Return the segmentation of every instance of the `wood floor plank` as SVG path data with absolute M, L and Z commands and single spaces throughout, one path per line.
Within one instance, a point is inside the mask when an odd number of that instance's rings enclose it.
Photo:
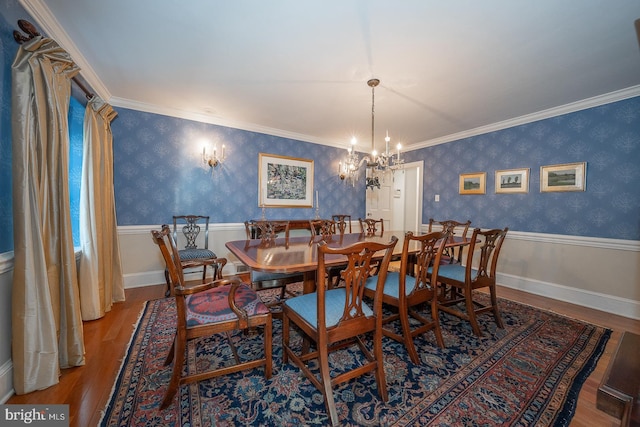
M 145 301 L 164 297 L 165 285 L 126 289 L 126 301 L 114 304 L 113 309 L 101 319 L 84 323 L 86 346 L 86 366 L 63 370 L 58 384 L 47 389 L 19 396 L 12 396 L 7 403 L 46 404 L 66 403 L 70 405 L 70 425 L 81 427 L 97 425 L 101 417 L 101 412 L 105 407 L 132 333 Z M 611 314 L 499 286 L 498 295 L 502 297 L 609 328 L 614 331 L 596 368 L 586 381 L 579 396 L 575 415 L 571 423 L 571 427 L 590 427 L 595 426 L 610 427 L 619 426 L 621 422 L 596 408 L 596 397 L 597 389 L 624 330 L 640 333 L 640 321 Z

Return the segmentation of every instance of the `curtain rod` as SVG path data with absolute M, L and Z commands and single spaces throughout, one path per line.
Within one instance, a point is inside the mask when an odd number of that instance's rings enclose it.
M 17 30 L 14 30 L 13 33 L 14 40 L 19 44 L 26 42 L 37 36 L 40 36 L 40 34 L 36 29 L 34 25 L 28 21 L 23 19 L 18 20 L 18 25 L 22 31 L 24 31 L 27 35 L 26 37 Z M 87 100 L 89 100 L 95 96 L 85 85 L 81 80 L 76 77 L 72 77 L 72 81 L 85 93 Z

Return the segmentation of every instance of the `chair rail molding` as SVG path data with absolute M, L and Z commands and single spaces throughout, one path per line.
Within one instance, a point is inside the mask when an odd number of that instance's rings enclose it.
M 620 250 L 627 251 L 640 252 L 640 241 L 630 240 L 589 237 L 566 235 L 550 234 L 514 231 L 510 230 L 507 239 L 530 241 L 541 243 L 548 243 L 590 247 L 595 248 Z

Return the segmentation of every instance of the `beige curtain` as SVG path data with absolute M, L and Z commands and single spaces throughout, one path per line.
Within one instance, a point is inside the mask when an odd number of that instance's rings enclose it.
M 82 252 L 79 280 L 82 316 L 83 320 L 93 320 L 104 316 L 105 312 L 110 311 L 113 302 L 124 301 L 125 297 L 117 230 L 113 184 L 113 164 L 112 147 L 113 139 L 110 124 L 117 114 L 110 105 L 98 97 L 94 97 L 87 104 L 84 121 L 83 164 L 80 203 L 80 233 Z
M 79 71 L 66 52 L 52 40 L 38 36 L 20 46 L 12 68 L 12 124 L 14 253 L 15 259 L 12 295 L 12 352 L 14 389 L 18 395 L 57 384 L 61 368 L 84 365 L 84 344 L 69 206 L 68 163 L 69 142 L 67 117 L 69 106 L 71 78 Z

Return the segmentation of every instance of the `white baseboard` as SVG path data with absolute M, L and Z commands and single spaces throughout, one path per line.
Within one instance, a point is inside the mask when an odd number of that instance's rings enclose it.
M 499 285 L 550 298 L 626 317 L 640 320 L 640 302 L 615 296 L 579 289 L 557 284 L 511 275 L 497 273 L 497 282 Z
M 150 272 L 123 274 L 124 282 L 124 287 L 125 289 L 141 287 L 161 284 L 166 282 L 164 274 L 164 271 L 148 271 Z
M 15 392 L 13 388 L 13 370 L 12 361 L 8 359 L 0 368 L 0 404 L 3 404 L 8 401 L 9 398 L 14 395 Z

